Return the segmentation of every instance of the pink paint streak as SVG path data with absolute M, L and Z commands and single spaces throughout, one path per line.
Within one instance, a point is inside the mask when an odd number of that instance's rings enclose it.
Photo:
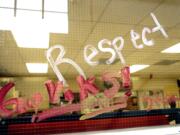
M 55 83 L 53 81 L 49 80 L 48 81 L 47 80 L 45 84 L 49 95 L 49 102 L 53 104 L 57 104 L 59 101 L 59 95 L 58 94 L 61 89 L 62 91 L 63 86 L 62 82 L 59 81 Z
M 37 115 L 33 115 L 32 119 L 32 123 L 33 121 L 34 123 L 37 118 L 37 122 L 44 120 L 48 118 L 49 118 L 65 114 L 69 112 L 80 111 L 80 106 L 82 105 L 78 104 L 70 104 L 65 106 L 59 107 L 55 107 L 51 109 L 46 110 L 41 113 L 40 113 Z
M 85 99 L 88 95 L 88 93 L 90 93 L 94 95 L 96 95 L 99 91 L 99 90 L 94 83 L 95 79 L 95 77 L 92 77 L 86 80 L 81 76 L 78 76 L 77 79 L 78 85 L 79 83 L 80 91 L 80 99 L 81 101 Z

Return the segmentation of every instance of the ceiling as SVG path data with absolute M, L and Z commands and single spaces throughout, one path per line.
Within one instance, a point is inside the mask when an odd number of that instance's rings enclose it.
M 107 0 L 69 0 L 68 5 L 69 34 L 60 34 L 50 33 L 50 47 L 58 44 L 63 45 L 66 51 L 65 57 L 71 58 L 82 67 L 87 76 L 92 75 L 99 75 L 106 71 L 118 72 L 123 65 L 118 61 L 110 65 L 103 64 L 93 67 L 90 66 L 84 61 L 83 54 L 84 47 L 88 44 L 90 44 L 97 48 L 97 45 L 100 40 L 104 38 L 111 40 L 118 36 L 123 36 L 125 43 L 122 53 L 128 65 L 139 64 L 148 64 L 152 65 L 148 68 L 133 74 L 135 76 L 147 77 L 151 74 L 157 77 L 163 77 L 180 78 L 180 62 L 177 62 L 171 65 L 153 65 L 156 63 L 163 60 L 180 60 L 180 54 L 163 54 L 159 52 L 179 42 L 180 42 L 180 0 Z M 50 66 L 47 74 L 29 74 L 24 63 L 28 62 L 47 62 L 45 55 L 46 49 L 36 49 L 18 48 L 11 32 L 9 31 L 0 31 L 0 76 L 55 76 Z M 133 48 L 130 38 L 130 30 L 133 29 L 140 34 L 145 26 L 154 27 L 154 23 L 150 15 L 151 11 L 154 13 L 168 34 L 169 38 L 165 39 L 159 31 L 147 37 L 154 39 L 155 45 L 151 47 L 145 47 L 141 50 Z M 77 71 L 67 64 L 61 64 L 59 67 L 63 75 L 67 78 L 72 78 L 77 75 Z M 109 57 L 110 53 L 101 53 L 94 59 L 104 59 Z

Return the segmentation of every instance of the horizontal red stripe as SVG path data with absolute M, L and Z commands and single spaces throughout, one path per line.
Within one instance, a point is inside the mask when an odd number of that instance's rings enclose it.
M 104 130 L 111 129 L 115 129 L 126 128 L 137 127 L 148 126 L 163 125 L 168 124 L 168 119 L 164 116 L 166 115 L 161 115 L 157 116 L 146 116 L 138 117 L 120 118 L 100 119 L 96 120 L 92 120 L 74 121 L 69 121 L 49 122 L 39 123 L 21 124 L 17 124 L 9 125 L 8 128 L 8 134 L 18 135 L 23 134 L 23 135 L 42 134 L 47 134 L 64 133 L 88 131 Z

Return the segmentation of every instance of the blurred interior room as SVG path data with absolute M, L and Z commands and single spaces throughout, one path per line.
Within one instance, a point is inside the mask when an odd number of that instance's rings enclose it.
M 11 117 L 3 117 L 0 112 L 1 121 L 14 119 L 19 122 L 10 125 L 4 132 L 19 134 L 20 128 L 25 128 L 21 133 L 38 134 L 42 134 L 45 132 L 32 128 L 26 131 L 26 124 L 31 125 L 30 117 L 35 113 L 39 113 L 57 106 L 65 106 L 71 104 L 82 103 L 80 95 L 81 88 L 77 81 L 77 76 L 81 75 L 86 79 L 93 77 L 95 78 L 94 83 L 101 93 L 106 89 L 112 89 L 113 83 L 107 81 L 103 81 L 102 76 L 107 73 L 112 73 L 114 79 L 115 77 L 122 87 L 122 70 L 125 66 L 129 68 L 131 85 L 128 89 L 119 88 L 116 97 L 123 96 L 126 90 L 131 91 L 127 101 L 127 106 L 97 116 L 97 120 L 111 119 L 112 129 L 136 127 L 175 124 L 180 124 L 180 115 L 171 118 L 171 111 L 177 111 L 179 114 L 180 102 L 180 4 L 180 0 L 150 0 L 146 1 L 140 0 L 44 0 L 0 0 L 0 89 L 10 82 L 13 82 L 14 86 L 6 95 L 4 101 L 11 99 L 31 99 L 34 93 L 39 93 L 43 101 L 36 110 L 30 109 L 24 113 L 20 114 L 16 114 Z M 55 82 L 59 81 L 63 83 L 63 90 L 57 94 L 58 102 L 57 104 L 50 103 L 50 99 L 46 84 L 48 80 Z M 48 126 L 44 126 L 46 133 L 61 133 L 68 132 L 68 128 L 72 128 L 72 132 L 111 129 L 111 126 L 104 126 L 100 128 L 96 128 L 90 127 L 81 129 L 77 128 L 78 124 L 75 124 L 75 130 L 67 124 L 67 130 L 61 130 L 57 129 L 51 132 L 49 131 Z M 137 125 L 129 125 L 125 122 L 124 127 L 113 126 L 113 121 L 116 117 L 127 118 L 131 122 L 129 115 L 135 115 L 139 116 L 133 116 L 132 120 L 136 121 Z M 62 119 L 58 122 L 65 121 L 67 116 L 69 121 L 71 116 L 74 121 L 83 122 L 75 119 L 81 115 L 81 111 L 71 112 L 61 115 Z M 68 100 L 64 94 L 68 88 L 73 96 L 73 101 Z M 46 124 L 56 122 L 56 117 L 48 118 Z M 144 113 L 142 117 L 145 124 L 139 124 L 138 117 Z M 6 107 L 10 110 L 17 108 L 17 104 Z M 56 47 L 53 52 L 48 51 L 55 46 L 61 46 L 60 50 Z M 123 124 L 124 119 L 120 122 L 114 122 L 117 124 Z M 148 119 L 150 113 L 154 111 L 152 117 Z M 27 115 L 29 120 L 25 120 Z M 96 117 L 91 119 L 96 121 Z M 90 110 L 84 110 L 85 113 Z M 26 121 L 23 126 L 23 120 Z M 43 121 L 39 124 L 44 124 Z

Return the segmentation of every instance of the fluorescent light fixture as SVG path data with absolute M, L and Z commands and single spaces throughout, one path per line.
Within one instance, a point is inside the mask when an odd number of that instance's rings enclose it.
M 46 63 L 26 63 L 26 67 L 27 67 L 29 73 L 47 73 L 48 71 L 48 64 Z
M 45 0 L 45 8 L 44 6 L 45 11 L 49 11 L 62 12 L 68 12 L 68 0 Z
M 24 30 L 22 30 L 24 29 L 15 31 L 13 30 L 12 32 L 16 41 L 18 47 L 27 48 L 49 48 L 49 34 L 45 32 L 41 31 L 35 31 L 33 28 L 32 30 L 30 29 L 26 30 L 28 29 Z
M 174 45 L 160 52 L 163 53 L 180 53 L 180 43 L 178 43 Z
M 150 66 L 151 65 L 144 65 L 140 64 L 142 65 L 134 65 L 130 66 L 130 73 L 134 73 L 138 71 L 142 70 Z
M 28 9 L 37 10 L 41 10 L 42 8 L 42 0 L 17 0 L 17 8 L 20 9 Z

